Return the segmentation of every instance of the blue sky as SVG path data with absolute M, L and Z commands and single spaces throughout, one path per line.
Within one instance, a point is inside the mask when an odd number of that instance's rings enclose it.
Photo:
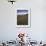
M 22 12 L 28 12 L 28 10 L 17 10 L 17 13 Z
M 28 10 L 17 10 L 17 14 L 20 15 L 28 14 Z

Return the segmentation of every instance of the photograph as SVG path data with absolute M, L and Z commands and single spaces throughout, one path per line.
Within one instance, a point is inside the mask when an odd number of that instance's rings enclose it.
M 17 19 L 16 23 L 17 27 L 29 27 L 30 25 L 30 10 L 28 9 L 17 9 L 17 17 L 16 21 Z
M 28 25 L 28 10 L 17 10 L 17 25 Z

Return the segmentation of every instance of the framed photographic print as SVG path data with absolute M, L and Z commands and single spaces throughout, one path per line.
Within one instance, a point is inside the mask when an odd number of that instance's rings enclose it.
M 30 21 L 31 13 L 30 14 L 30 9 L 22 8 L 24 9 L 20 8 L 22 9 L 17 9 L 16 12 L 17 13 L 16 16 L 16 27 L 30 27 L 30 23 L 31 25 Z

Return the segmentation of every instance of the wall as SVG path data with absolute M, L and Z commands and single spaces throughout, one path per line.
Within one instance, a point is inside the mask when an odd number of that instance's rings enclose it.
M 32 39 L 35 40 L 39 41 L 42 40 L 46 40 L 45 35 L 46 35 L 45 31 L 46 33 L 45 29 L 46 30 L 45 26 L 46 28 L 46 20 L 45 22 L 46 18 L 46 17 L 44 13 L 46 11 L 42 11 L 45 9 L 41 8 L 44 6 L 42 4 L 44 3 L 40 0 L 24 0 L 26 1 L 22 0 L 17 0 L 17 2 L 12 5 L 9 1 L 8 3 L 7 0 L 0 0 L 0 40 L 12 40 L 10 39 L 15 40 L 19 32 L 22 31 L 29 34 Z M 16 28 L 16 9 L 18 8 L 31 8 L 31 27 L 29 28 Z M 26 3 L 25 4 L 25 2 L 26 2 Z

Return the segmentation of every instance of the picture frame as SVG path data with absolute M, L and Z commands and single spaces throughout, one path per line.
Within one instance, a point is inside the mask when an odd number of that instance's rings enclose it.
M 31 22 L 31 9 L 27 8 L 19 8 L 17 9 L 16 10 L 16 27 L 30 27 L 31 25 L 30 26 Z

